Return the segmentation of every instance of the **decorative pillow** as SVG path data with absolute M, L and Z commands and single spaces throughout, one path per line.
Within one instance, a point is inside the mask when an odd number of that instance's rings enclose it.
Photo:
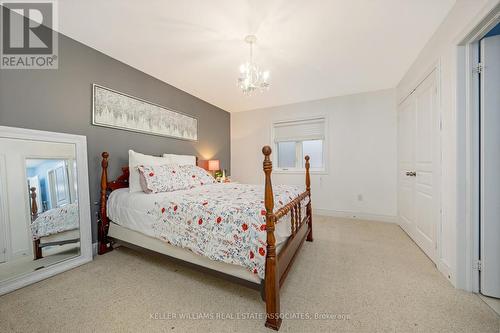
M 169 159 L 169 163 L 173 164 L 184 165 L 196 165 L 196 157 L 191 155 L 187 155 L 167 154 L 163 154 L 163 157 Z
M 169 159 L 166 158 L 143 154 L 132 151 L 134 150 L 129 150 L 129 170 L 130 174 L 129 179 L 129 191 L 130 193 L 143 191 L 142 190 L 140 182 L 140 177 L 138 169 L 138 165 L 148 165 L 153 166 L 169 164 Z
M 186 176 L 177 164 L 166 164 L 168 165 L 150 166 L 146 166 L 142 165 L 138 167 L 138 169 L 140 176 L 140 184 L 144 193 L 151 193 L 168 192 L 190 188 L 191 184 Z
M 211 184 L 216 182 L 213 176 L 209 174 L 206 170 L 194 165 L 180 165 L 179 167 L 182 172 L 185 176 L 190 185 L 190 188 L 195 187 L 202 185 Z
M 203 185 L 215 183 L 215 179 L 203 169 L 192 165 L 186 165 L 168 164 L 166 165 L 155 165 L 151 166 L 141 165 L 137 167 L 140 177 L 140 185 L 142 190 L 146 193 L 150 193 L 169 192 L 179 190 L 188 189 Z

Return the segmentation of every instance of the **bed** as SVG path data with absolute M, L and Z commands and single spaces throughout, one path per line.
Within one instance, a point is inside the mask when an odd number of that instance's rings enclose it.
M 279 330 L 282 321 L 279 292 L 299 250 L 305 240 L 312 241 L 312 219 L 309 164 L 309 157 L 305 156 L 305 188 L 279 185 L 273 188 L 271 181 L 272 163 L 270 158 L 271 148 L 267 146 L 262 149 L 264 156 L 263 168 L 265 176 L 265 186 L 229 183 L 215 183 L 178 191 L 149 194 L 128 191 L 130 171 L 128 167 L 122 168 L 122 174 L 115 180 L 109 181 L 107 173 L 109 153 L 102 153 L 101 199 L 100 216 L 98 231 L 99 245 L 99 255 L 111 251 L 115 242 L 147 249 L 182 261 L 206 271 L 210 271 L 261 291 L 262 298 L 266 303 L 266 327 Z
M 31 206 L 31 221 L 30 229 L 33 243 L 34 257 L 35 260 L 43 258 L 43 248 L 51 246 L 56 246 L 80 242 L 78 202 L 71 203 L 62 207 L 54 208 L 38 214 L 38 208 L 36 198 L 36 188 L 30 188 Z

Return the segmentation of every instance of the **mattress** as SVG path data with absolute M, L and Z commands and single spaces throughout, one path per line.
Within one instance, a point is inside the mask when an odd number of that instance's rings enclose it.
M 243 184 L 220 184 L 216 183 L 185 190 L 148 194 L 141 192 L 130 193 L 127 189 L 113 191 L 108 198 L 107 210 L 108 218 L 116 224 L 144 235 L 161 240 L 171 245 L 190 250 L 194 253 L 215 261 L 242 266 L 262 279 L 265 274 L 265 260 L 267 251 L 266 212 L 264 205 L 264 186 Z M 296 186 L 276 185 L 273 190 L 276 210 L 303 193 L 303 189 Z M 287 214 L 275 224 L 276 245 L 279 249 L 291 234 L 290 214 Z M 309 199 L 305 197 L 302 207 L 305 208 Z

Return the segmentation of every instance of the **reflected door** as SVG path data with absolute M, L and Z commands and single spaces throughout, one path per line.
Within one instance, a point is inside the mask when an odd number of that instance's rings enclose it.
M 48 171 L 48 177 L 50 189 L 52 208 L 63 207 L 71 202 L 68 175 L 67 177 L 66 164 L 62 163 L 55 168 Z

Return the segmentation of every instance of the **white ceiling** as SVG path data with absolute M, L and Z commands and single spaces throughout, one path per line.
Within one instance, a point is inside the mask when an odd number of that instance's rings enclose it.
M 251 0 L 244 1 L 226 0 L 150 0 L 146 1 L 128 0 L 60 0 L 59 5 L 59 31 L 98 50 L 230 112 L 246 110 L 395 87 L 423 47 L 454 4 L 455 0 Z M 248 47 L 242 40 L 248 34 L 256 34 L 259 39 L 253 57 L 263 67 L 271 71 L 271 89 L 267 92 L 248 97 L 243 95 L 236 85 L 239 65 L 248 59 Z

